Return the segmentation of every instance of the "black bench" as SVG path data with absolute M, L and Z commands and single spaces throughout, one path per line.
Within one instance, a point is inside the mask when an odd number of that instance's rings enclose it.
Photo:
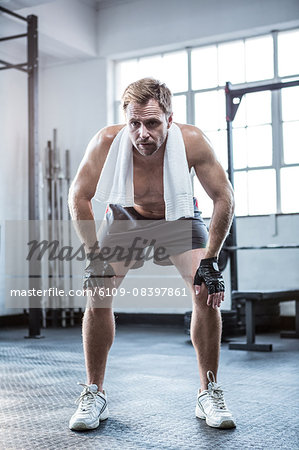
M 267 302 L 267 304 L 276 304 L 285 301 L 289 301 L 296 300 L 296 306 L 295 331 L 283 332 L 279 333 L 281 337 L 292 338 L 299 338 L 299 290 L 287 290 L 282 291 L 266 291 L 262 292 L 252 291 L 247 292 L 235 291 L 232 292 L 232 300 L 235 305 L 238 300 L 245 300 L 246 330 L 246 343 L 229 343 L 229 349 L 260 351 L 272 351 L 272 344 L 259 344 L 255 343 L 255 304 L 258 302 Z

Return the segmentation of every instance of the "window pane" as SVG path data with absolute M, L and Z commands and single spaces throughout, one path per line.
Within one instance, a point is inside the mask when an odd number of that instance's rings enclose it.
M 222 88 L 221 90 L 201 93 L 195 94 L 195 124 L 200 128 L 206 131 L 210 130 L 214 130 L 226 128 L 225 111 L 225 98 L 224 91 Z
M 269 169 L 265 170 L 253 170 L 246 172 L 235 172 L 235 189 L 236 211 L 236 215 L 251 215 L 272 214 L 276 212 L 276 188 L 275 169 Z
M 299 188 L 299 167 L 292 167 L 288 168 L 281 168 L 281 208 L 283 213 L 288 213 L 299 212 L 299 194 L 298 196 Z
M 240 127 L 265 124 L 267 123 L 271 123 L 272 119 L 271 104 L 271 93 L 272 92 L 268 91 L 246 94 L 245 94 L 242 99 L 234 120 L 233 125 L 234 128 Z
M 181 51 L 179 52 L 170 53 L 164 55 L 162 59 L 162 69 L 161 81 L 165 82 L 166 84 L 173 93 L 178 92 L 182 92 L 187 91 L 188 87 L 188 68 L 187 51 Z
M 299 54 L 298 50 L 299 46 L 299 30 L 294 31 L 282 32 L 278 33 L 278 66 L 279 76 L 284 76 L 296 74 L 299 74 Z
M 267 166 L 272 165 L 272 127 L 269 125 L 263 125 L 265 126 L 251 127 L 247 128 L 247 138 L 248 160 L 248 166 L 250 167 Z
M 286 164 L 292 164 L 299 163 L 299 122 L 290 122 L 283 124 L 283 140 L 284 162 Z
M 217 86 L 218 82 L 217 63 L 217 46 L 207 46 L 193 50 L 192 51 L 191 56 L 192 78 L 192 89 L 197 90 Z
M 202 213 L 203 217 L 211 217 L 213 209 L 213 203 L 209 196 L 207 194 L 200 183 L 196 175 L 195 175 L 193 181 L 194 179 L 194 194 L 195 196 L 198 200 L 199 210 L 203 212 Z
M 297 87 L 285 88 L 281 90 L 282 104 L 282 117 L 283 121 L 294 120 L 299 120 L 299 87 L 295 86 Z
M 263 126 L 243 128 L 238 128 L 233 130 L 233 149 L 234 169 L 240 169 L 248 167 L 255 167 L 272 165 L 272 129 L 271 125 L 263 125 Z
M 126 87 L 132 82 L 139 78 L 135 75 L 138 73 L 138 63 L 136 59 L 127 61 L 117 63 L 116 68 L 116 81 L 117 79 L 116 88 L 116 98 L 118 101 L 121 97 Z
M 176 122 L 182 123 L 186 123 L 187 122 L 186 117 L 186 97 L 185 95 L 182 95 L 178 96 L 174 96 L 172 100 L 173 110 L 173 120 Z
M 247 176 L 247 172 L 236 172 L 234 175 L 234 186 L 235 200 L 236 208 L 235 206 L 236 214 L 237 216 L 241 216 L 248 215 L 248 195 Z
M 257 125 L 262 124 L 271 123 L 271 91 L 266 91 L 264 92 L 252 93 L 246 95 L 246 107 L 247 125 Z
M 153 56 L 141 58 L 139 59 L 137 71 L 135 74 L 135 81 L 139 79 L 147 77 L 151 77 L 156 78 L 160 80 L 163 76 L 162 67 L 162 56 L 160 55 L 156 55 L 158 56 Z
M 253 81 L 267 79 L 274 77 L 273 60 L 273 40 L 272 36 L 263 36 L 265 37 L 260 37 L 246 40 L 245 43 L 246 67 L 246 81 Z
M 232 83 L 240 83 L 245 82 L 245 68 L 244 45 L 244 41 L 237 41 L 235 42 L 220 44 L 218 47 L 219 73 L 219 85 L 224 85 L 228 80 Z
M 208 138 L 210 141 L 211 145 L 214 150 L 218 160 L 224 169 L 225 170 L 229 169 L 228 168 L 227 147 L 227 135 L 226 130 L 223 130 L 219 131 L 210 131 L 206 133 L 205 133 Z
M 268 169 L 266 170 L 252 170 L 248 172 L 248 207 L 250 215 L 271 214 L 276 213 L 276 186 L 275 169 Z

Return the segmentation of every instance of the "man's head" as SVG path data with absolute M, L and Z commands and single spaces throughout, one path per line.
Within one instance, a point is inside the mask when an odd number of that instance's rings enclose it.
M 149 156 L 155 153 L 162 146 L 166 139 L 168 130 L 172 122 L 172 104 L 171 100 L 172 94 L 166 85 L 157 80 L 150 78 L 145 78 L 130 84 L 126 89 L 123 95 L 122 100 L 130 137 L 134 146 L 141 155 L 145 156 Z

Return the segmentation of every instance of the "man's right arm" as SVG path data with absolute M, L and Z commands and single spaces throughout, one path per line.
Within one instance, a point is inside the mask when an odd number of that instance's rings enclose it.
M 91 249 L 97 245 L 96 229 L 95 224 L 91 201 L 95 194 L 99 178 L 110 147 L 114 138 L 122 126 L 113 126 L 102 129 L 94 136 L 89 143 L 76 175 L 71 185 L 69 192 L 68 201 L 71 217 L 78 235 L 85 248 L 85 252 L 89 253 Z

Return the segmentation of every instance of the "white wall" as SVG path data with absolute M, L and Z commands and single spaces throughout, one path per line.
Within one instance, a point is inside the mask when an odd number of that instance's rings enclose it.
M 26 190 L 27 184 L 27 123 L 28 119 L 27 108 L 27 76 L 24 72 L 7 70 L 0 73 L 1 78 L 0 89 L 1 106 L 0 111 L 0 140 L 1 156 L 2 162 L 0 166 L 0 177 L 1 181 L 0 198 L 0 220 L 11 219 L 22 219 L 27 217 L 24 213 L 24 208 L 27 204 L 27 194 Z
M 107 119 L 106 76 L 106 63 L 104 59 L 98 58 L 81 63 L 75 63 L 47 68 L 41 71 L 40 98 L 40 144 L 43 149 L 47 145 L 47 141 L 52 139 L 53 128 L 57 128 L 58 136 L 58 145 L 62 150 L 70 149 L 71 155 L 71 170 L 73 177 L 82 158 L 88 142 L 97 131 L 106 124 Z
M 40 71 L 39 121 L 40 127 L 39 139 L 42 156 L 48 140 L 52 140 L 53 127 L 58 129 L 58 146 L 62 152 L 67 148 L 71 150 L 71 172 L 73 177 L 85 150 L 86 145 L 91 138 L 106 121 L 106 98 L 102 96 L 105 91 L 106 81 L 105 62 L 99 58 L 87 62 L 83 64 L 70 64 Z M 9 298 L 5 289 L 6 259 L 5 254 L 14 252 L 16 256 L 16 268 L 18 264 L 18 248 L 20 235 L 15 237 L 15 246 L 5 247 L 5 226 L 10 228 L 10 221 L 27 219 L 28 204 L 27 123 L 27 74 L 16 71 L 6 71 L 1 73 L 0 92 L 1 101 L 0 118 L 0 144 L 2 159 L 0 167 L 0 212 L 1 234 L 0 259 L 0 315 L 22 312 L 22 309 L 8 309 Z M 17 288 L 17 285 L 6 282 L 6 286 Z M 27 288 L 27 281 L 22 284 L 23 289 Z

